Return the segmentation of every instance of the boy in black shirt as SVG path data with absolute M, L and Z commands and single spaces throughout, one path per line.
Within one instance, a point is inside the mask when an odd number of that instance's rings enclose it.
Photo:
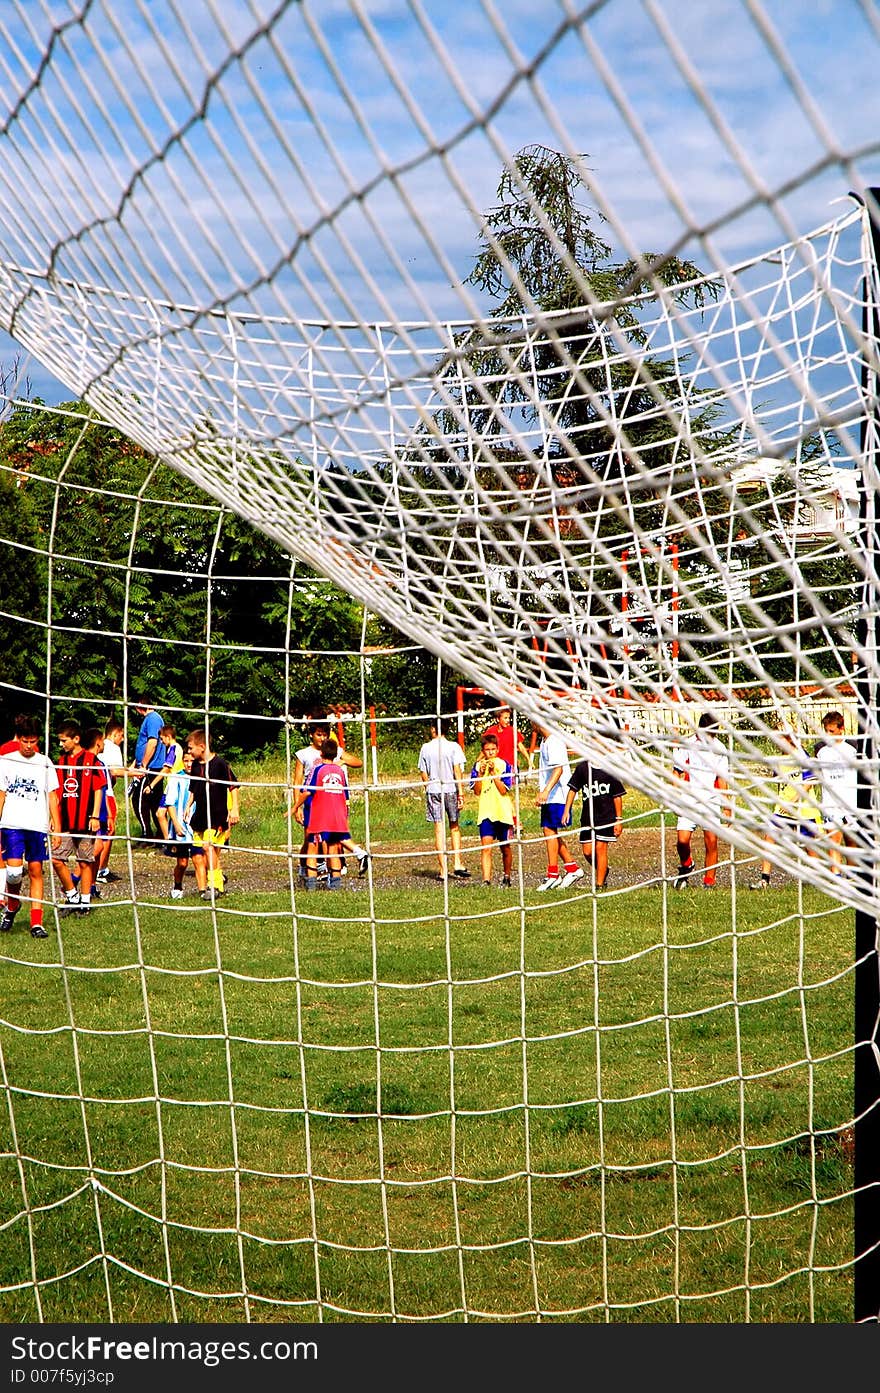
M 194 833 L 193 862 L 197 885 L 202 899 L 211 900 L 225 893 L 225 879 L 220 862 L 220 850 L 227 842 L 230 828 L 239 822 L 239 784 L 230 765 L 208 748 L 204 730 L 193 730 L 187 738 L 186 749 L 193 757 L 190 775 L 190 789 L 194 802 L 190 822 Z
M 583 793 L 580 834 L 581 847 L 586 861 L 595 860 L 595 883 L 597 889 L 603 889 L 607 883 L 608 871 L 608 845 L 618 839 L 622 831 L 622 800 L 626 790 L 616 776 L 583 760 L 577 764 L 571 773 L 562 822 L 563 827 L 570 825 L 573 806 L 578 791 Z

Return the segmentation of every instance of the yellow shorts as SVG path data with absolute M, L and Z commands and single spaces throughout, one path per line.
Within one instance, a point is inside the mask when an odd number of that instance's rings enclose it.
M 193 846 L 195 854 L 199 854 L 205 847 L 213 846 L 219 849 L 225 845 L 229 836 L 229 828 L 207 829 L 203 832 L 193 832 Z

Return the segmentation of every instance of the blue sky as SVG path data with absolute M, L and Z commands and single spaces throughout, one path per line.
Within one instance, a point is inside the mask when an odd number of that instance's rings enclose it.
M 316 318 L 465 318 L 475 306 L 464 281 L 473 259 L 481 211 L 492 204 L 502 160 L 527 143 L 542 143 L 584 155 L 616 249 L 662 251 L 675 244 L 707 268 L 735 261 L 829 220 L 847 189 L 880 182 L 880 20 L 868 0 L 770 0 L 760 5 L 738 0 L 613 0 L 581 6 L 565 0 L 507 0 L 496 8 L 479 0 L 425 0 L 419 9 L 403 0 L 339 0 L 289 5 L 270 26 L 278 0 L 0 0 L 0 261 L 96 283 L 202 306 L 226 297 L 261 312 Z M 55 402 L 71 392 L 33 358 L 27 366 L 32 390 Z M 2 322 L 10 326 L 19 284 L 0 298 Z M 230 48 L 240 46 L 243 58 L 215 77 Z M 51 45 L 38 87 L 30 86 Z M 204 103 L 209 121 L 192 119 Z

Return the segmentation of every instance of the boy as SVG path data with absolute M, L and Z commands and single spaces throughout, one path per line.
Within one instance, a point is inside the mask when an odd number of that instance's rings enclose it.
M 821 803 L 823 824 L 831 842 L 831 869 L 836 874 L 840 873 L 844 860 L 841 846 L 852 848 L 857 845 L 856 831 L 858 824 L 858 792 L 857 753 L 855 747 L 846 740 L 844 718 L 839 710 L 827 712 L 822 722 L 825 738 L 816 751 L 817 774 L 821 785 Z
M 728 809 L 721 796 L 728 788 L 729 760 L 724 747 L 716 736 L 717 718 L 713 712 L 704 712 L 699 721 L 697 731 L 686 741 L 675 749 L 673 755 L 673 773 L 675 777 L 691 784 L 697 797 L 720 818 Z M 695 868 L 691 850 L 692 834 L 699 825 L 690 812 L 677 818 L 677 851 L 680 867 L 673 881 L 674 890 L 685 889 Z M 703 885 L 706 890 L 715 890 L 718 858 L 718 838 L 715 832 L 703 826 L 705 857 Z
M 498 746 L 498 757 L 508 763 L 515 772 L 521 758 L 528 765 L 528 754 L 525 747 L 524 737 L 521 732 L 514 732 L 511 709 L 505 704 L 499 708 L 495 722 L 487 727 L 484 735 L 495 735 Z
M 340 888 L 342 883 L 340 850 L 349 835 L 348 810 L 348 788 L 345 770 L 338 758 L 338 748 L 334 739 L 328 738 L 321 745 L 319 761 L 314 765 L 307 785 L 300 789 L 294 809 L 295 813 L 303 808 L 307 799 L 310 803 L 306 837 L 306 874 L 303 889 L 310 891 L 317 888 L 317 860 L 319 848 L 325 847 L 328 867 L 328 889 L 333 890 Z
M 225 894 L 223 874 L 220 861 L 220 850 L 228 839 L 229 829 L 239 822 L 239 785 L 229 763 L 209 749 L 205 732 L 200 729 L 189 732 L 186 744 L 187 750 L 193 757 L 190 773 L 190 787 L 194 803 L 190 820 L 194 836 L 194 869 L 201 898 L 207 902 Z
M 106 773 L 95 752 L 81 748 L 81 729 L 75 722 L 67 722 L 57 731 L 62 754 L 57 769 L 60 792 L 60 822 L 61 834 L 57 847 L 53 847 L 52 864 L 65 893 L 65 902 L 59 913 L 87 915 L 90 911 L 94 864 L 94 839 L 100 831 L 100 812 L 107 781 Z M 75 855 L 79 873 L 79 886 L 75 885 L 68 864 L 70 855 Z
M 49 937 L 43 925 L 44 865 L 50 859 L 46 834 L 51 832 L 54 846 L 59 842 L 60 814 L 57 772 L 49 757 L 38 752 L 39 737 L 36 722 L 21 714 L 15 721 L 16 748 L 0 758 L 0 843 L 6 867 L 7 883 L 7 906 L 0 919 L 0 932 L 10 932 L 21 903 L 20 893 L 25 863 L 29 881 L 31 937 L 43 939 Z
M 511 885 L 512 857 L 511 839 L 515 822 L 513 799 L 511 793 L 514 771 L 510 763 L 499 757 L 498 739 L 489 731 L 485 731 L 481 743 L 481 755 L 471 772 L 471 784 L 478 799 L 478 819 L 481 842 L 481 863 L 483 886 L 492 886 L 492 848 L 497 843 L 501 849 L 502 871 L 502 886 L 508 889 Z
M 563 736 L 549 733 L 546 727 L 533 723 L 538 734 L 542 737 L 539 749 L 538 777 L 539 785 L 536 804 L 540 810 L 540 823 L 544 839 L 547 858 L 547 876 L 537 887 L 538 892 L 566 888 L 584 876 L 584 872 L 570 856 L 566 843 L 561 835 L 570 775 L 570 766 L 567 747 Z M 563 875 L 559 873 L 559 858 L 563 859 Z
M 99 755 L 107 773 L 108 785 L 106 796 L 107 823 L 96 843 L 96 867 L 95 886 L 101 886 L 119 879 L 118 875 L 109 869 L 109 860 L 118 817 L 118 808 L 115 792 L 116 778 L 123 772 L 124 764 L 121 748 L 124 738 L 124 727 L 117 718 L 109 718 L 105 725 L 103 747 Z
M 459 743 L 441 734 L 438 725 L 430 724 L 430 739 L 421 746 L 418 758 L 418 771 L 425 788 L 426 819 L 433 826 L 440 880 L 447 879 L 446 825 L 448 821 L 453 860 L 453 875 L 460 879 L 470 879 L 470 871 L 463 865 L 460 814 L 464 801 L 464 779 L 465 757 Z
M 161 797 L 161 788 L 155 788 L 155 776 L 163 769 L 166 751 L 159 738 L 159 732 L 165 724 L 163 716 L 147 701 L 139 700 L 134 703 L 134 708 L 141 720 L 136 740 L 133 772 L 134 776 L 129 792 L 131 803 L 141 827 L 143 839 L 154 843 L 153 825 L 155 821 L 155 812 Z
M 586 758 L 576 765 L 570 777 L 562 826 L 569 826 L 575 799 L 578 792 L 583 794 L 579 837 L 584 858 L 588 865 L 593 864 L 596 889 L 605 889 L 608 877 L 608 845 L 620 838 L 622 831 L 622 800 L 626 791 L 619 779 L 612 773 L 593 765 Z
M 190 821 L 195 801 L 191 792 L 190 777 L 193 761 L 193 754 L 188 749 L 182 756 L 182 767 L 171 774 L 166 785 L 165 796 L 165 809 L 170 824 L 168 836 L 169 842 L 165 849 L 166 854 L 176 857 L 171 894 L 171 899 L 178 900 L 184 897 L 183 882 L 186 869 L 194 852 L 193 831 Z
M 321 748 L 324 742 L 331 738 L 330 726 L 325 720 L 317 719 L 312 728 L 309 745 L 297 751 L 293 776 L 294 803 L 289 810 L 303 826 L 304 837 L 300 855 L 300 880 L 305 878 L 310 803 L 308 796 L 302 801 L 297 802 L 297 795 L 308 785 L 312 772 L 321 759 Z M 343 851 L 349 851 L 356 857 L 359 877 L 363 877 L 366 873 L 370 858 L 366 850 L 349 838 L 344 844 Z M 348 768 L 362 768 L 362 759 L 344 750 L 338 756 L 338 762 Z
M 174 727 L 169 724 L 164 724 L 159 731 L 159 741 L 164 751 L 162 768 L 158 776 L 148 781 L 147 792 L 151 800 L 161 791 L 155 811 L 155 817 L 163 838 L 167 841 L 170 835 L 167 805 L 167 792 L 168 780 L 172 774 L 182 768 L 183 748 L 176 742 Z
M 822 827 L 822 812 L 817 792 L 815 769 L 804 764 L 804 752 L 793 731 L 783 729 L 778 734 L 791 753 L 779 760 L 777 772 L 778 796 L 763 840 L 773 843 L 780 831 L 792 837 L 817 838 Z M 750 890 L 765 891 L 770 888 L 772 863 L 766 858 L 762 861 L 760 878 L 748 886 Z M 817 854 L 816 847 L 810 846 L 807 853 L 814 858 Z

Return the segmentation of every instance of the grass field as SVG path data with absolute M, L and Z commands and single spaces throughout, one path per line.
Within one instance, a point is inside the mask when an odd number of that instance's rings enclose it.
M 851 1320 L 851 914 L 793 885 L 764 896 L 703 895 L 630 888 L 548 904 L 527 885 L 522 905 L 471 884 L 444 905 L 442 887 L 386 886 L 379 876 L 292 906 L 288 890 L 238 892 L 232 854 L 230 892 L 217 911 L 190 899 L 171 909 L 150 893 L 102 905 L 89 921 L 70 919 L 43 945 L 18 932 L 0 942 L 3 997 L 0 1054 L 6 1103 L 0 1124 L 3 1241 L 0 1253 L 0 1320 L 264 1322 L 361 1319 L 731 1321 Z M 268 794 L 263 813 L 252 790 L 243 838 L 265 846 L 284 817 Z

